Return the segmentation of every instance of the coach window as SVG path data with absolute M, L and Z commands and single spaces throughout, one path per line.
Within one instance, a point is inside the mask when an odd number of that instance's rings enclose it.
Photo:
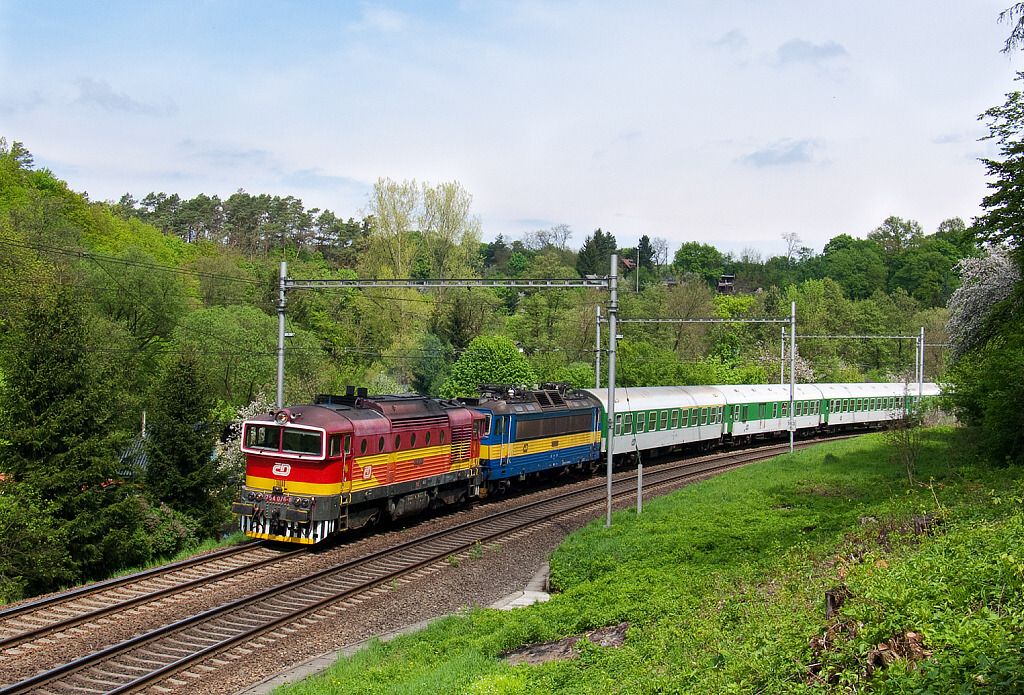
M 626 413 L 624 417 L 624 423 L 623 434 L 631 434 L 633 427 L 633 413 Z
M 657 426 L 657 411 L 651 411 L 648 415 L 648 431 L 652 431 L 656 430 Z
M 781 417 L 786 418 L 789 410 L 789 404 L 785 402 L 781 404 Z
M 636 413 L 635 433 L 641 433 L 645 431 L 645 424 L 646 414 L 642 412 L 640 413 Z
M 366 454 L 367 448 L 367 440 L 363 437 L 360 442 L 360 453 L 362 454 Z
M 668 424 L 668 411 L 662 409 L 660 419 L 660 428 L 665 429 Z
M 615 436 L 619 436 L 622 432 L 622 414 L 616 414 L 615 419 L 614 432 Z
M 329 457 L 336 457 L 340 455 L 341 451 L 341 435 L 332 435 L 329 440 Z
M 673 409 L 671 412 L 671 416 L 670 425 L 671 429 L 676 429 L 679 424 L 679 413 L 678 409 Z

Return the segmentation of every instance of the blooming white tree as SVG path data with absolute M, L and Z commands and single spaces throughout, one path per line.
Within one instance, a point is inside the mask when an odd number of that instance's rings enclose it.
M 245 456 L 240 449 L 240 440 L 242 433 L 242 425 L 245 421 L 270 412 L 273 406 L 261 393 L 256 400 L 245 406 L 240 407 L 236 412 L 236 416 L 228 427 L 229 434 L 216 444 L 215 448 L 214 457 L 219 468 L 227 473 L 231 484 L 240 484 L 244 482 L 245 472 Z
M 956 266 L 961 278 L 961 285 L 952 295 L 948 304 L 950 316 L 947 326 L 954 361 L 980 340 L 987 316 L 995 305 L 1007 298 L 1020 278 L 1019 268 L 1010 257 L 1009 250 L 1003 246 L 990 247 L 982 257 L 965 259 Z

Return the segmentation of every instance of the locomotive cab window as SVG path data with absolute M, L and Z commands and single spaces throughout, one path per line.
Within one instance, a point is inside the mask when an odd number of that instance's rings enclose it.
M 309 454 L 318 455 L 322 453 L 322 435 L 318 432 L 289 428 L 285 427 L 283 435 L 282 451 L 290 453 Z
M 277 426 L 255 425 L 248 425 L 246 429 L 246 446 L 249 448 L 257 448 L 273 450 L 275 451 L 279 449 L 281 428 Z
M 329 457 L 336 457 L 341 455 L 341 442 L 342 438 L 341 435 L 332 435 L 329 440 Z
M 491 433 L 492 427 L 492 416 L 488 413 L 485 417 L 484 433 Z

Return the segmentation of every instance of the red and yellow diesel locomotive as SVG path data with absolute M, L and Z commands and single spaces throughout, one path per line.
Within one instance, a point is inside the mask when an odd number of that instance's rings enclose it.
M 349 389 L 344 396 L 318 396 L 313 404 L 280 409 L 243 423 L 242 449 L 247 455 L 246 480 L 232 511 L 240 515 L 242 529 L 249 537 L 313 544 L 340 530 L 358 528 L 383 518 L 393 519 L 421 512 L 430 507 L 461 502 L 477 495 L 480 449 L 485 416 L 455 401 L 419 396 L 368 396 L 365 389 Z

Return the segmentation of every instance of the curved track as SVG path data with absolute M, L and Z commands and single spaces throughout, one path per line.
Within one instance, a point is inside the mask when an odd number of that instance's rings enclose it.
M 160 599 L 290 558 L 307 550 L 278 550 L 263 543 L 246 543 L 175 563 L 84 586 L 65 592 L 0 610 L 0 651 L 45 637 L 50 634 L 99 619 L 139 605 Z
M 48 693 L 122 693 L 140 690 L 163 680 L 170 686 L 184 686 L 190 681 L 175 679 L 175 674 L 188 671 L 193 678 L 214 668 L 225 668 L 249 654 L 246 644 L 264 646 L 301 631 L 303 627 L 335 616 L 382 589 L 454 561 L 486 543 L 512 538 L 547 523 L 594 511 L 606 502 L 604 478 L 579 489 L 562 493 L 438 531 L 373 554 L 366 555 L 162 627 L 0 689 L 0 695 L 29 692 Z M 718 454 L 680 463 L 667 463 L 645 471 L 644 483 L 647 493 L 670 488 L 786 452 L 788 443 L 758 449 Z M 626 473 L 613 480 L 613 496 L 620 498 L 635 495 L 635 475 Z M 803 442 L 800 448 L 816 442 Z

